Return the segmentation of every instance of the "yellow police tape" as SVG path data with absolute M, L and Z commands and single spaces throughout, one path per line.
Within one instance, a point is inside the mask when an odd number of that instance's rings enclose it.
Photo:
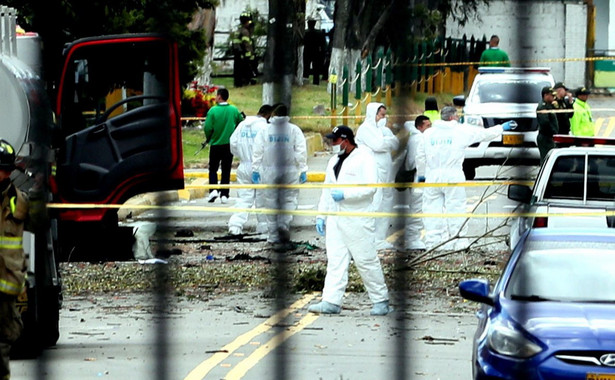
M 274 215 L 272 214 L 277 214 L 303 216 L 334 216 L 357 217 L 373 217 L 377 218 L 390 217 L 417 218 L 469 218 L 473 219 L 486 218 L 537 217 L 543 217 L 598 216 L 615 216 L 615 211 L 594 211 L 567 213 L 516 213 L 512 212 L 492 213 L 415 213 L 393 212 L 337 212 L 333 211 L 325 212 L 321 212 L 317 210 L 301 210 L 261 209 L 197 206 L 186 205 L 176 206 L 146 205 L 90 204 L 66 204 L 50 203 L 47 207 L 55 209 L 118 209 L 122 207 L 129 209 L 154 210 L 167 211 L 196 211 L 230 213 L 237 213 L 242 212 Z
M 386 183 L 364 184 L 271 184 L 215 184 L 193 185 L 187 185 L 185 189 L 253 189 L 257 190 L 268 189 L 307 189 L 330 188 L 413 188 L 440 187 L 472 187 L 495 186 L 502 186 L 514 184 L 520 184 L 530 186 L 534 183 L 531 181 L 468 181 L 459 183 Z

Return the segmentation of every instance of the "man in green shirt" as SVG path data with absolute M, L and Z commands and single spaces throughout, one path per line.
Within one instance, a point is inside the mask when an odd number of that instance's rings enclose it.
M 211 108 L 207 113 L 204 127 L 204 131 L 207 143 L 210 144 L 209 163 L 209 184 L 218 185 L 218 168 L 221 168 L 221 177 L 220 184 L 230 184 L 230 175 L 233 156 L 230 149 L 230 137 L 238 124 L 243 120 L 243 116 L 236 107 L 228 103 L 229 91 L 225 88 L 220 88 L 217 92 L 216 99 L 217 105 Z M 208 202 L 214 202 L 219 195 L 222 203 L 227 203 L 229 195 L 229 189 L 211 189 L 207 198 Z
M 570 131 L 573 136 L 585 136 L 592 137 L 595 133 L 595 129 L 592 117 L 591 109 L 587 103 L 588 98 L 591 92 L 583 86 L 576 91 L 576 99 L 573 104 L 574 113 L 570 121 Z
M 503 66 L 510 67 L 510 61 L 507 53 L 499 48 L 499 37 L 496 35 L 492 35 L 489 42 L 489 48 L 484 51 L 481 55 L 480 60 L 481 65 L 486 66 Z

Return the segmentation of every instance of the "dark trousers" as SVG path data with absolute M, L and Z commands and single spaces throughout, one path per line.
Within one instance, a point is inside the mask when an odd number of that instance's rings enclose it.
M 217 173 L 219 168 L 221 168 L 221 179 L 220 184 L 230 184 L 230 176 L 233 157 L 230 150 L 230 144 L 224 144 L 222 145 L 213 145 L 210 147 L 209 162 L 209 184 L 214 185 L 218 184 L 218 178 Z M 229 189 L 219 189 L 221 196 L 229 197 Z M 211 192 L 214 189 L 210 189 Z
M 319 85 L 320 80 L 320 76 L 323 70 L 322 67 L 322 57 L 318 57 L 316 54 L 310 53 L 304 53 L 304 77 L 308 79 L 310 74 L 314 75 L 313 76 L 313 85 Z

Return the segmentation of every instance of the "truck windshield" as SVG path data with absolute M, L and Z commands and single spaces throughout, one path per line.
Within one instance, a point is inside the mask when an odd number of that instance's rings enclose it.
M 541 100 L 541 88 L 552 85 L 547 81 L 512 80 L 495 82 L 486 80 L 479 83 L 472 100 L 473 103 L 514 103 L 518 104 L 529 103 L 539 103 Z

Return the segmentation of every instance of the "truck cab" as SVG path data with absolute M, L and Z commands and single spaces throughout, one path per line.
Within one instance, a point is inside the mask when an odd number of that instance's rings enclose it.
M 24 354 L 33 354 L 42 348 L 55 344 L 59 335 L 58 321 L 61 302 L 61 280 L 57 264 L 58 260 L 91 261 L 94 255 L 115 252 L 122 241 L 118 237 L 132 238 L 131 231 L 122 231 L 117 224 L 117 210 L 124 201 L 139 193 L 183 188 L 183 169 L 180 114 L 180 90 L 176 44 L 164 36 L 147 34 L 104 36 L 82 39 L 70 44 L 64 49 L 62 70 L 56 83 L 57 92 L 51 95 L 52 103 L 43 81 L 37 53 L 41 43 L 35 33 L 27 34 L 27 44 L 20 43 L 15 31 L 16 11 L 3 6 L 0 12 L 3 23 L 11 33 L 2 33 L 0 65 L 0 114 L 4 122 L 0 127 L 0 137 L 9 141 L 17 151 L 17 169 L 12 175 L 15 184 L 27 193 L 35 183 L 42 183 L 46 194 L 48 221 L 40 230 L 27 232 L 24 236 L 24 250 L 28 259 L 27 291 L 18 298 L 25 329 L 14 348 Z

